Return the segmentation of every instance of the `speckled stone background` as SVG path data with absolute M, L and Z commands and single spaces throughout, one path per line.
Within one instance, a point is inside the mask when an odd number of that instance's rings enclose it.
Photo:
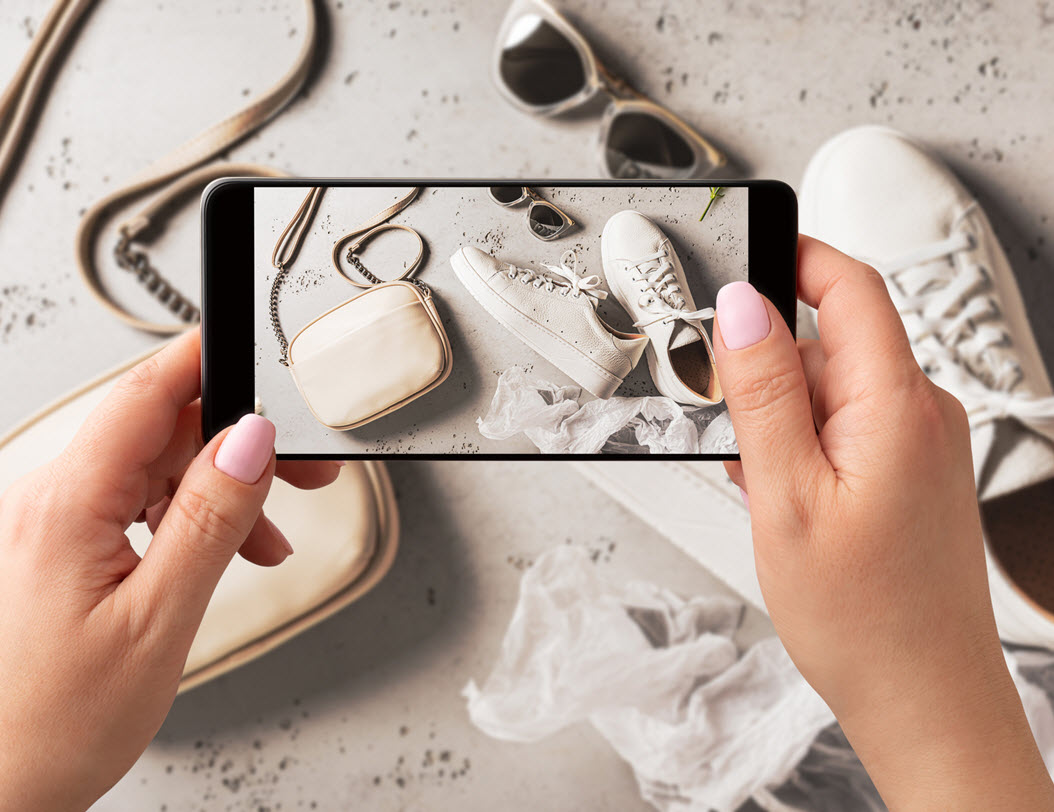
M 418 229 L 428 249 L 416 276 L 434 291 L 438 310 L 451 343 L 454 365 L 449 378 L 438 388 L 396 412 L 358 429 L 342 432 L 328 429 L 312 417 L 287 369 L 278 362 L 278 344 L 270 323 L 269 307 L 274 271 L 270 259 L 275 243 L 303 199 L 306 189 L 293 187 L 258 188 L 254 194 L 256 389 L 266 414 L 278 426 L 278 452 L 537 453 L 534 445 L 523 434 L 503 441 L 486 439 L 475 422 L 489 411 L 499 374 L 514 365 L 537 378 L 560 386 L 575 385 L 571 379 L 505 329 L 467 291 L 453 272 L 448 258 L 462 246 L 473 245 L 519 267 L 541 269 L 542 263 L 559 264 L 565 251 L 576 252 L 579 276 L 602 275 L 599 236 L 610 215 L 631 207 L 652 218 L 669 237 L 683 264 L 695 308 L 713 307 L 717 291 L 724 283 L 747 277 L 747 188 L 727 189 L 700 223 L 699 217 L 711 198 L 707 188 L 647 187 L 629 191 L 599 187 L 566 188 L 538 186 L 536 191 L 566 212 L 578 225 L 566 236 L 547 243 L 534 238 L 525 225 L 526 205 L 505 210 L 494 203 L 483 188 L 426 187 L 409 207 L 391 221 Z M 407 188 L 332 188 L 325 193 L 312 229 L 281 288 L 279 314 L 289 339 L 305 324 L 360 291 L 349 285 L 331 264 L 333 242 L 406 194 Z M 385 279 L 399 275 L 419 249 L 412 235 L 394 230 L 373 239 L 360 254 L 367 269 Z M 620 396 L 658 395 L 643 358 L 616 393 Z M 633 331 L 632 319 L 611 296 L 599 304 L 600 317 L 617 329 Z M 727 409 L 722 403 L 712 408 L 715 416 Z M 582 403 L 593 398 L 583 392 Z
M 540 550 L 566 541 L 586 547 L 611 577 L 643 577 L 689 593 L 716 589 L 709 575 L 563 466 L 546 464 L 479 464 L 391 465 L 402 502 L 404 541 L 397 565 L 377 590 L 351 609 L 253 664 L 178 700 L 156 743 L 97 810 L 160 810 L 449 809 L 644 810 L 629 770 L 589 728 L 577 727 L 530 747 L 494 743 L 469 727 L 458 691 L 468 678 L 486 676 L 510 615 L 521 570 Z M 726 0 L 704 3 L 663 0 L 559 0 L 610 65 L 722 144 L 745 174 L 797 182 L 810 155 L 826 138 L 849 126 L 872 122 L 894 125 L 930 143 L 975 190 L 1008 250 L 1047 361 L 1053 358 L 1054 176 L 1054 2 L 1048 0 Z M 303 14 L 299 0 L 99 0 L 60 70 L 0 208 L 0 339 L 4 376 L 0 425 L 7 426 L 76 384 L 155 342 L 107 318 L 81 286 L 72 267 L 72 236 L 82 209 L 153 160 L 276 81 L 298 48 Z M 505 4 L 499 0 L 326 0 L 324 39 L 316 71 L 302 96 L 268 127 L 231 152 L 233 158 L 268 162 L 303 175 L 583 177 L 597 174 L 595 107 L 559 121 L 533 119 L 506 106 L 489 82 L 488 59 Z M 198 287 L 197 213 L 188 207 L 156 239 L 155 261 L 181 288 Z M 46 9 L 43 0 L 5 0 L 0 18 L 0 76 L 10 75 Z M 107 263 L 106 279 L 137 312 L 157 312 L 132 282 Z M 753 635 L 765 633 L 764 621 L 752 614 Z

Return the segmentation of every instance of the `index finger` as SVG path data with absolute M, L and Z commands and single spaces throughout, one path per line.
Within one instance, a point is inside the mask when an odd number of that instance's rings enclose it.
M 798 298 L 818 311 L 817 318 L 820 340 L 826 357 L 830 358 L 842 350 L 868 351 L 877 368 L 897 369 L 904 358 L 914 358 L 901 317 L 892 302 L 884 280 L 875 269 L 815 239 L 800 234 L 798 246 Z
M 62 455 L 67 471 L 75 480 L 79 498 L 92 505 L 95 514 L 105 518 L 130 523 L 142 507 L 148 485 L 147 466 L 161 454 L 171 439 L 180 411 L 200 395 L 200 332 L 196 329 L 177 339 L 123 375 L 107 396 L 92 412 Z

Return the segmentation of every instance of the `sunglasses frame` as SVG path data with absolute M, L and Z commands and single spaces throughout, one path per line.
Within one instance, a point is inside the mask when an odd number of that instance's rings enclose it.
M 509 202 L 504 202 L 496 198 L 493 193 L 494 186 L 488 186 L 488 195 L 493 202 L 504 208 L 513 208 L 529 200 L 531 205 L 527 209 L 525 221 L 531 234 L 541 241 L 551 241 L 563 235 L 577 224 L 573 219 L 553 203 L 545 199 L 530 187 L 520 185 L 521 195 L 516 199 Z M 539 205 L 545 206 L 553 210 L 561 217 L 563 221 L 559 229 L 549 236 L 539 235 L 531 226 L 531 212 Z
M 584 104 L 600 93 L 606 93 L 612 100 L 603 114 L 597 143 L 601 170 L 609 176 L 613 176 L 606 160 L 605 149 L 613 121 L 620 115 L 633 112 L 654 116 L 683 138 L 693 153 L 694 161 L 690 167 L 676 174 L 659 178 L 673 180 L 695 178 L 701 166 L 709 166 L 708 174 L 727 164 L 727 157 L 695 129 L 671 111 L 652 100 L 609 71 L 600 61 L 584 36 L 558 11 L 545 0 L 513 0 L 499 29 L 491 65 L 492 79 L 503 97 L 511 104 L 526 113 L 543 116 L 555 116 Z M 510 88 L 501 75 L 501 59 L 508 36 L 517 20 L 532 13 L 551 25 L 571 43 L 581 58 L 586 76 L 583 88 L 568 98 L 546 105 L 533 105 L 524 101 Z

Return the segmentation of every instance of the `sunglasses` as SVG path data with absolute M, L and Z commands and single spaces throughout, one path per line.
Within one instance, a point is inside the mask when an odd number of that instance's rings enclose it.
M 530 204 L 527 212 L 526 221 L 530 232 L 539 239 L 549 241 L 557 238 L 575 225 L 575 221 L 551 203 L 545 200 L 531 188 L 526 186 L 490 186 L 489 195 L 494 202 L 503 207 L 510 208 L 529 200 Z
M 583 36 L 545 0 L 514 0 L 500 28 L 492 66 L 493 79 L 506 99 L 525 112 L 541 115 L 555 115 L 582 105 L 601 91 L 613 99 L 603 115 L 599 140 L 602 170 L 611 177 L 672 179 L 703 177 L 727 163 L 724 155 L 692 127 L 615 76 L 602 65 Z

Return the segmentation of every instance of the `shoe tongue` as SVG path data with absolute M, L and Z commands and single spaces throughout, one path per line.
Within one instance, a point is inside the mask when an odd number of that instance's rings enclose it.
M 670 350 L 676 349 L 700 341 L 701 337 L 697 329 L 692 325 L 677 318 L 673 323 L 673 330 L 669 345 Z

